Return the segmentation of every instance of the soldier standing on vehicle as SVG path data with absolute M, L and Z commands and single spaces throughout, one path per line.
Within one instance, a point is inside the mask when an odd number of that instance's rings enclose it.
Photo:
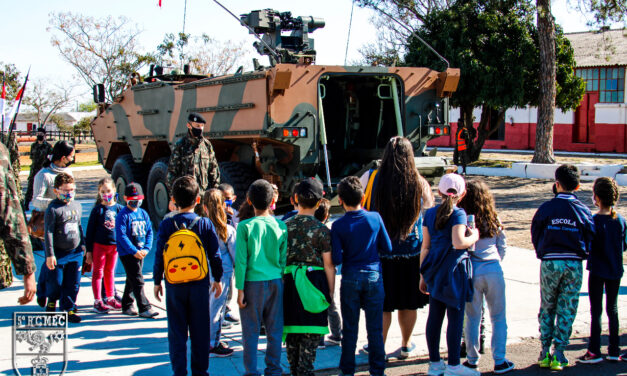
M 37 140 L 31 144 L 30 153 L 31 165 L 28 180 L 28 185 L 24 203 L 24 209 L 27 210 L 33 195 L 33 185 L 35 176 L 43 166 L 44 161 L 46 160 L 48 155 L 52 154 L 52 145 L 46 141 L 46 131 L 44 127 L 39 127 L 37 130 Z
M 456 165 L 461 164 L 463 169 L 463 175 L 466 175 L 466 168 L 468 161 L 468 149 L 469 133 L 462 119 L 458 119 L 458 129 L 456 133 L 456 142 L 454 152 L 454 162 Z
M 218 188 L 220 181 L 220 175 L 219 168 L 212 145 L 208 139 L 203 137 L 203 128 L 206 122 L 202 116 L 196 113 L 189 113 L 187 126 L 188 130 L 187 134 L 177 141 L 170 157 L 166 182 L 169 191 L 172 192 L 172 184 L 178 178 L 187 175 L 193 176 L 199 184 L 201 197 L 207 189 Z
M 0 253 L 0 289 L 10 287 L 12 280 L 11 260 L 17 275 L 24 275 L 24 295 L 17 300 L 21 304 L 26 304 L 34 299 L 36 288 L 35 273 L 36 268 L 24 215 L 18 198 L 17 189 L 10 161 L 9 152 L 4 145 L 0 143 L 0 237 L 6 246 Z

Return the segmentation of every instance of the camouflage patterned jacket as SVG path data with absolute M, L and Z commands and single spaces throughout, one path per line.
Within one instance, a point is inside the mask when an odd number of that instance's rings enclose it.
M 21 206 L 18 200 L 17 189 L 9 158 L 9 152 L 3 144 L 0 144 L 0 237 L 5 243 L 5 249 L 12 261 L 17 275 L 28 275 L 36 270 L 33 254 L 25 219 Z M 4 277 L 0 275 L 0 280 Z
M 220 182 L 220 174 L 218 165 L 213 148 L 209 140 L 205 138 L 197 139 L 189 135 L 189 133 L 177 142 L 172 152 L 169 163 L 166 181 L 168 188 L 171 192 L 173 182 L 179 177 L 187 175 L 194 176 L 200 186 L 201 193 L 212 188 L 217 188 Z
M 52 153 L 52 148 L 51 144 L 46 141 L 42 142 L 44 143 L 35 142 L 31 145 L 30 152 L 30 158 L 32 162 L 30 170 L 30 177 L 34 177 L 41 168 L 48 155 Z
M 22 192 L 21 185 L 19 177 L 19 173 L 21 170 L 21 166 L 19 158 L 19 154 L 18 145 L 16 139 L 16 133 L 12 132 L 7 144 L 7 135 L 1 135 L 2 143 L 6 146 L 9 153 L 10 163 L 12 167 L 12 172 L 15 178 L 15 182 L 17 189 L 17 194 L 20 201 L 22 201 Z
M 323 267 L 324 265 L 321 254 L 332 251 L 330 230 L 323 224 L 312 216 L 302 215 L 297 215 L 285 221 L 288 233 L 287 250 L 287 258 L 286 265 L 302 265 Z

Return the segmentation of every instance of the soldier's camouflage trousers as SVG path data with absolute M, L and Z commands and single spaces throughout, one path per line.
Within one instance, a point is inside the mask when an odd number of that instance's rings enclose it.
M 0 240 L 0 289 L 2 289 L 10 287 L 13 281 L 13 275 L 10 258 L 7 253 L 5 247 L 4 241 Z
M 288 361 L 290 365 L 291 375 L 298 376 L 314 376 L 314 363 L 316 356 L 316 351 L 321 338 L 321 334 L 293 334 L 291 333 L 286 335 L 286 350 Z
M 569 343 L 573 323 L 576 317 L 583 274 L 582 262 L 578 260 L 543 260 L 541 264 L 540 278 L 541 296 L 541 305 L 538 317 L 539 321 L 542 347 L 546 350 L 554 343 L 555 349 L 563 351 Z

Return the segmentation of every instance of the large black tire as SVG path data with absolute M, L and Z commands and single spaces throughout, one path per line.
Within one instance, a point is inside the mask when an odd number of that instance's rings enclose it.
M 124 205 L 124 191 L 127 185 L 132 182 L 139 183 L 142 187 L 145 187 L 146 178 L 146 174 L 141 164 L 134 163 L 132 156 L 129 153 L 118 157 L 115 162 L 112 169 L 111 176 L 113 180 L 119 196 L 119 202 Z
M 146 202 L 147 200 L 149 214 L 153 225 L 157 228 L 162 219 L 168 212 L 168 205 L 170 197 L 170 193 L 167 188 L 166 181 L 169 160 L 166 158 L 162 158 L 153 164 L 148 175 Z
M 227 183 L 233 186 L 237 199 L 233 206 L 237 209 L 246 198 L 246 193 L 249 187 L 258 177 L 257 172 L 249 166 L 241 162 L 226 161 L 228 162 L 219 162 L 220 176 L 221 183 Z

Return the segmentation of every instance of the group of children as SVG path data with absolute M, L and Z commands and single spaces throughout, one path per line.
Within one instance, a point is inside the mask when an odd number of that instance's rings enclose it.
M 227 355 L 233 352 L 220 341 L 220 329 L 226 313 L 230 286 L 234 277 L 241 322 L 245 375 L 257 375 L 257 351 L 260 332 L 264 327 L 267 340 L 264 375 L 281 375 L 281 343 L 285 342 L 292 375 L 312 375 L 316 350 L 329 332 L 328 323 L 334 320 L 336 269 L 341 265 L 340 303 L 343 324 L 329 339 L 342 345 L 339 368 L 344 375 L 355 374 L 355 354 L 361 309 L 365 312 L 370 374 L 384 375 L 386 359 L 382 331 L 384 289 L 379 256 L 393 250 L 380 214 L 362 209 L 364 190 L 358 177 L 348 176 L 337 185 L 339 202 L 347 213 L 327 227 L 329 205 L 320 182 L 311 178 L 298 183 L 291 198 L 296 210 L 284 222 L 271 215 L 277 198 L 272 184 L 260 178 L 249 187 L 246 197 L 252 217 L 235 222 L 236 213 L 229 206 L 235 199 L 232 191 L 209 190 L 201 197 L 196 180 L 185 175 L 174 182 L 171 194 L 177 210 L 158 224 L 154 269 L 154 296 L 160 301 L 165 290 L 170 356 L 174 375 L 187 375 L 186 341 L 191 338 L 191 369 L 193 375 L 207 375 L 209 354 Z M 495 374 L 511 371 L 515 365 L 506 358 L 505 282 L 500 264 L 506 249 L 505 235 L 487 184 L 477 180 L 466 183 L 460 175 L 448 174 L 441 178 L 438 188 L 442 203 L 424 212 L 420 290 L 429 294 L 429 313 L 425 329 L 429 353 L 429 375 L 478 375 L 479 329 L 484 299 L 493 322 L 492 346 Z M 539 315 L 542 349 L 538 365 L 557 371 L 570 364 L 564 355 L 576 313 L 583 274 L 582 261 L 587 258 L 592 322 L 588 351 L 578 360 L 583 363 L 601 362 L 600 345 L 602 295 L 605 289 L 610 328 L 609 360 L 620 360 L 616 301 L 622 275 L 622 254 L 627 246 L 627 223 L 613 208 L 618 200 L 618 188 L 611 178 L 599 178 L 594 184 L 594 202 L 600 212 L 594 216 L 574 195 L 579 186 L 579 172 L 572 164 L 558 167 L 553 189 L 556 196 L 538 209 L 531 224 L 532 240 L 541 264 L 541 306 Z M 45 217 L 48 310 L 55 309 L 57 299 L 71 322 L 81 322 L 75 311 L 81 259 L 87 251 L 85 262 L 93 265 L 92 283 L 95 311 L 103 313 L 120 308 L 124 314 L 148 318 L 156 316 L 143 292 L 142 265 L 153 243 L 152 225 L 146 212 L 140 208 L 143 196 L 140 186 L 131 182 L 124 191 L 125 206 L 117 205 L 114 183 L 106 177 L 98 185 L 98 201 L 91 213 L 85 239 L 82 234 L 80 205 L 72 201 L 75 190 L 73 178 L 63 173 L 56 176 L 54 184 L 57 199 L 50 204 Z M 123 298 L 116 299 L 113 277 L 118 254 L 127 274 Z M 447 331 L 448 365 L 441 360 L 439 350 L 441 328 L 445 314 L 448 318 Z M 468 351 L 467 361 L 461 364 L 459 349 L 464 335 Z M 200 204 L 205 217 L 195 214 Z M 134 311 L 132 295 L 136 298 L 138 311 Z
M 98 197 L 95 205 L 90 214 L 85 236 L 81 224 L 82 209 L 80 204 L 74 201 L 76 187 L 72 176 L 65 173 L 58 173 L 54 179 L 54 191 L 57 197 L 49 205 L 45 213 L 45 234 L 44 238 L 47 270 L 45 284 L 46 299 L 39 304 L 45 305 L 47 311 L 56 311 L 58 300 L 60 309 L 68 312 L 68 322 L 79 323 L 82 319 L 77 313 L 76 301 L 80 286 L 81 266 L 85 269 L 91 265 L 92 277 L 92 288 L 94 296 L 94 311 L 98 313 L 106 313 L 112 310 L 122 310 L 123 314 L 151 318 L 159 315 L 151 307 L 143 291 L 144 282 L 142 272 L 143 260 L 151 249 L 153 240 L 152 225 L 146 212 L 140 208 L 143 197 L 141 186 L 133 182 L 125 188 L 124 197 L 127 206 L 118 205 L 114 182 L 109 178 L 103 178 L 98 185 Z M 126 273 L 126 282 L 122 298 L 118 297 L 115 291 L 114 282 L 115 268 L 119 256 Z M 139 312 L 133 310 L 133 304 L 136 299 Z

